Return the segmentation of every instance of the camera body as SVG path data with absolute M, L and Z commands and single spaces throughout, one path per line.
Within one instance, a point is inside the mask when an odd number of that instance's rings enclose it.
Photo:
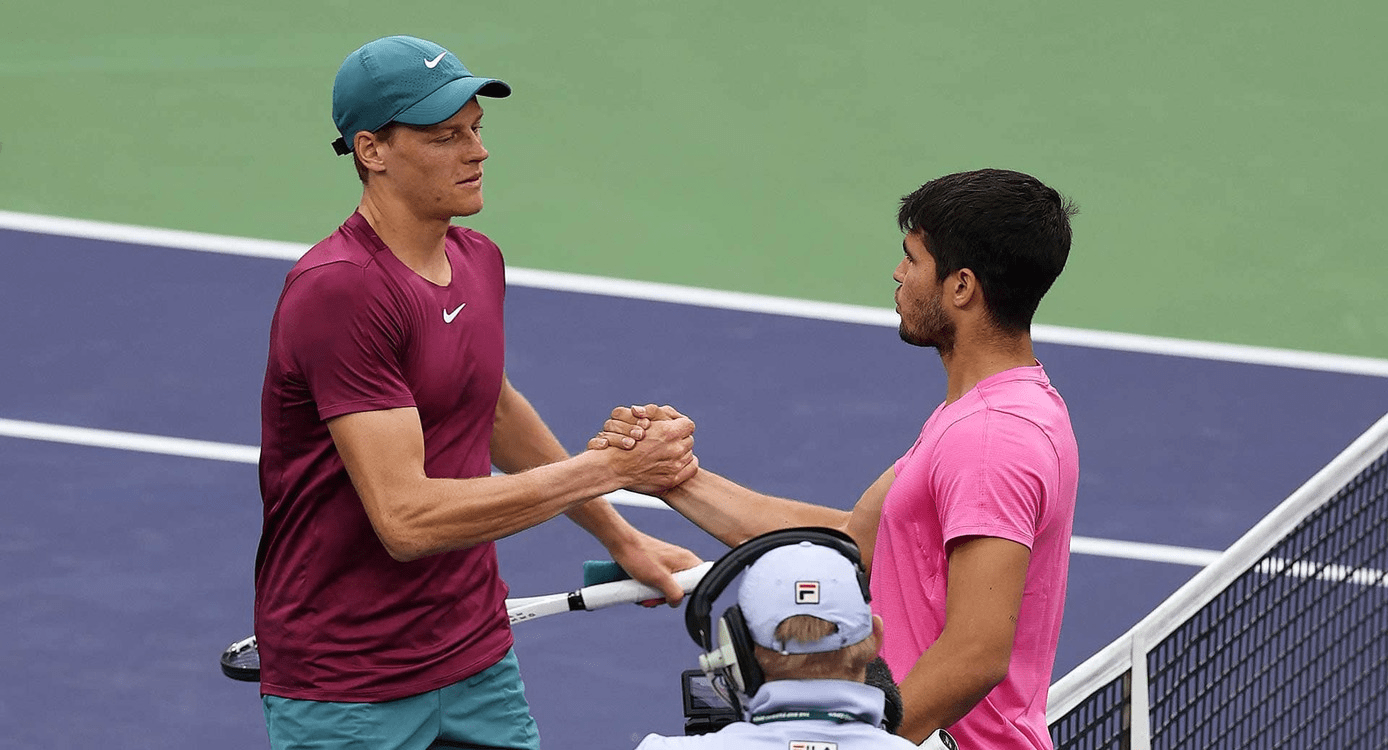
M 735 709 L 722 698 L 714 688 L 709 677 L 701 670 L 694 669 L 681 672 L 681 688 L 685 721 L 685 736 L 691 736 L 715 732 L 731 723 L 738 721 L 742 718 Z

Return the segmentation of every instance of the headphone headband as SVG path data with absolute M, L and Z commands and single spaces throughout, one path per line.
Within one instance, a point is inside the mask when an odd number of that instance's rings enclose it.
M 711 614 L 713 604 L 730 583 L 744 570 L 770 550 L 806 541 L 835 550 L 851 561 L 856 569 L 858 582 L 865 601 L 871 601 L 866 572 L 863 568 L 858 547 L 850 536 L 838 530 L 825 527 L 803 527 L 772 531 L 753 538 L 732 549 L 714 564 L 689 596 L 685 608 L 685 621 L 687 632 L 696 643 L 707 650 L 713 649 L 715 634 Z

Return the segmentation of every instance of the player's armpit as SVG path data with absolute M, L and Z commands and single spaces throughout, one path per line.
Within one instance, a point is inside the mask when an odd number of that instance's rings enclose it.
M 847 517 L 842 530 L 853 538 L 860 550 L 864 569 L 870 573 L 877 532 L 880 521 L 885 498 L 895 478 L 895 467 L 889 467 L 864 492 Z

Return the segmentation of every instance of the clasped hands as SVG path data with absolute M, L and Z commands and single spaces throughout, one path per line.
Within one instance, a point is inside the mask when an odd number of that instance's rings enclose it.
M 698 472 L 698 460 L 693 451 L 694 422 L 671 407 L 649 404 L 615 407 L 598 434 L 587 442 L 587 449 L 591 451 L 610 451 L 610 461 L 619 474 L 630 479 L 624 486 L 631 491 L 657 496 L 682 483 Z

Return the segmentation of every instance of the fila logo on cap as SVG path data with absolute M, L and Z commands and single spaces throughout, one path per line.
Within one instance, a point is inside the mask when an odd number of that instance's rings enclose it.
M 791 741 L 789 744 L 789 750 L 838 750 L 838 744 L 834 742 L 814 741 Z
M 818 581 L 797 581 L 795 585 L 795 600 L 797 604 L 820 604 L 820 585 Z

